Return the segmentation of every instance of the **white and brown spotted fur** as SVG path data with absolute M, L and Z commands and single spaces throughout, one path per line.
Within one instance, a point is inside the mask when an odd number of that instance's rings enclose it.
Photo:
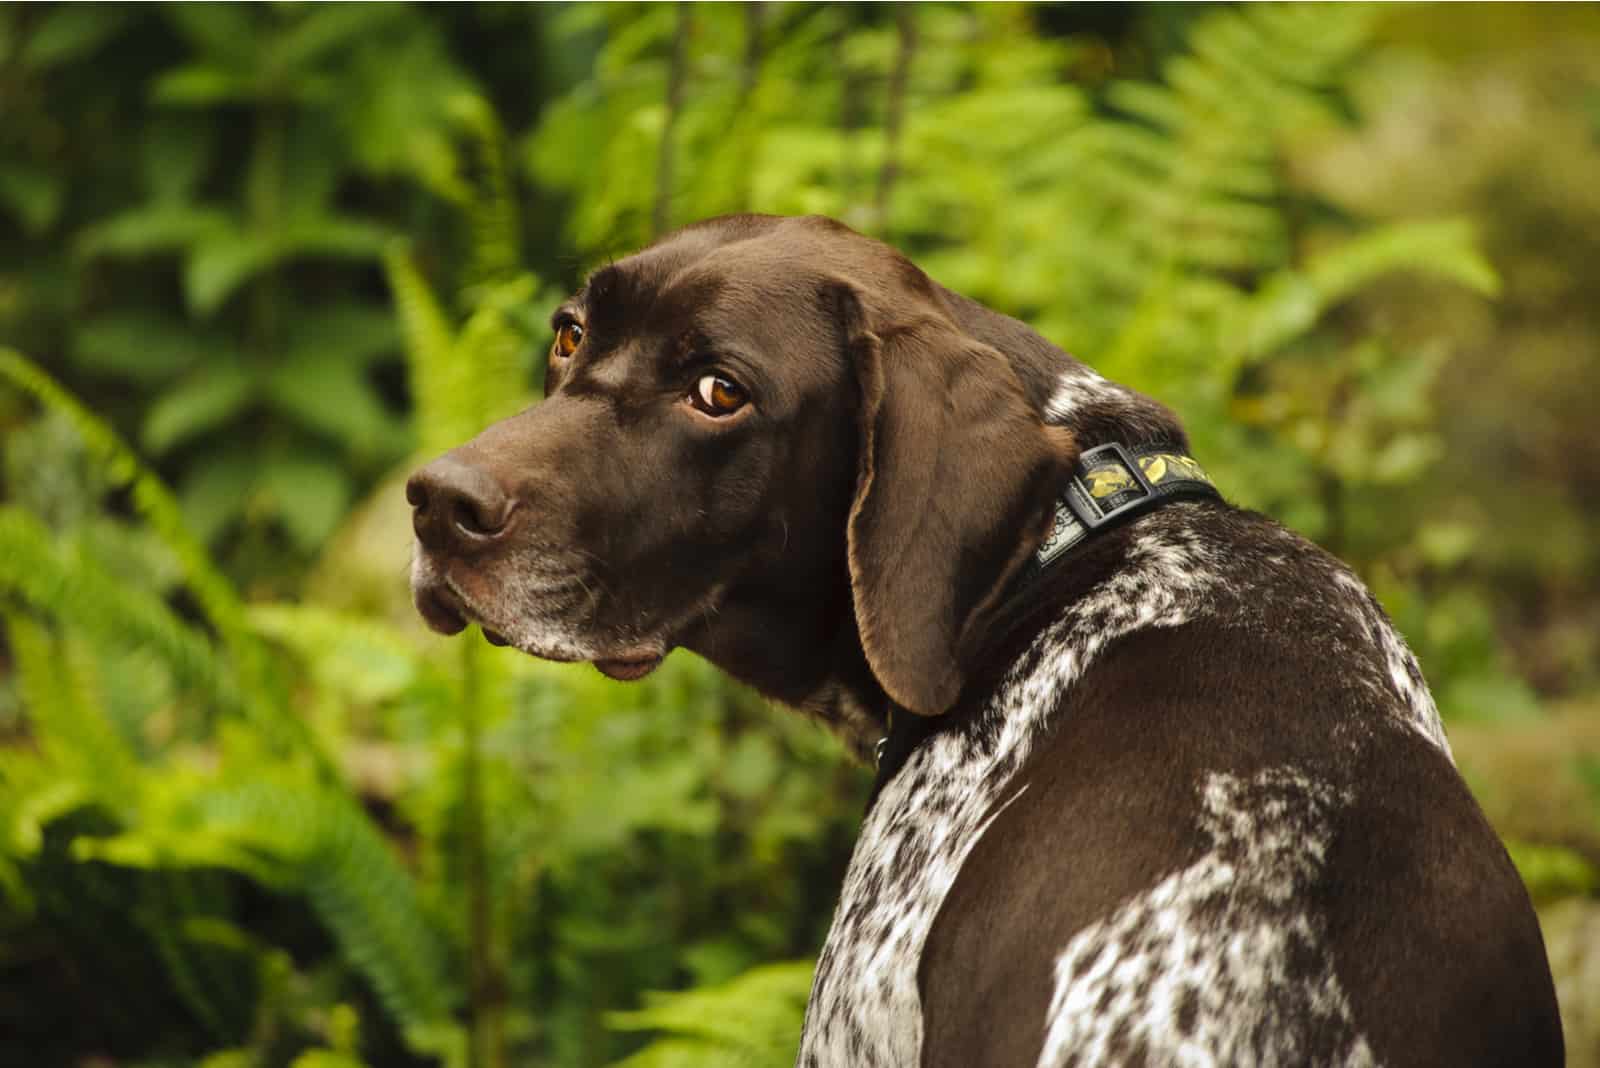
M 1092 668 L 1100 652 L 1132 632 L 1212 624 L 1263 636 L 1281 611 L 1316 618 L 1346 667 L 1348 683 L 1370 693 L 1389 723 L 1444 751 L 1444 732 L 1409 651 L 1357 580 L 1338 562 L 1282 528 L 1200 503 L 1174 504 L 1134 522 L 1121 565 L 1064 610 L 1016 661 L 983 708 L 964 728 L 935 734 L 885 787 L 864 821 L 830 937 L 819 960 L 800 1064 L 923 1064 L 917 966 L 940 908 L 974 844 L 1030 785 L 1025 770 L 1039 740 L 1071 709 L 1074 684 Z M 1284 999 L 1349 1039 L 1330 1063 L 1374 1063 L 1330 967 L 1295 974 L 1293 952 L 1321 956 L 1323 934 L 1295 898 L 1322 877 L 1335 808 L 1351 801 L 1354 787 L 1288 764 L 1262 768 L 1245 780 L 1218 768 L 1192 782 L 1195 825 L 1206 840 L 1198 856 L 1057 948 L 1040 1067 L 1122 1063 L 1110 1033 L 1123 1024 L 1153 1063 L 1304 1063 L 1294 1028 L 1274 1028 L 1273 1041 L 1252 1056 L 1250 996 L 1272 987 L 1280 1000 L 1258 1004 L 1279 1012 Z M 1357 754 L 1370 735 L 1353 722 L 1341 743 Z M 1185 1004 L 1195 1018 L 1190 1026 L 1178 1026 Z M 1114 994 L 1105 1012 L 1096 1009 L 1107 990 Z
M 549 398 L 420 471 L 408 488 L 420 547 L 412 579 L 423 615 L 449 633 L 471 621 L 535 656 L 588 659 L 616 678 L 635 678 L 681 644 L 777 699 L 826 720 L 861 754 L 884 732 L 891 702 L 926 728 L 870 804 L 818 966 L 799 1053 L 799 1068 L 1148 1065 L 1560 1065 L 1561 1030 L 1538 926 L 1514 868 L 1458 776 L 1418 664 L 1366 588 L 1339 561 L 1269 520 L 1210 499 L 1171 503 L 1088 538 L 1034 577 L 1024 577 L 1077 455 L 1103 443 L 1186 450 L 1182 426 L 1162 405 L 1101 377 L 1017 323 L 937 286 L 901 256 L 828 220 L 740 216 L 700 223 L 601 271 L 556 314 L 562 336 L 547 373 Z M 749 402 L 711 411 L 685 400 L 708 372 L 732 381 Z

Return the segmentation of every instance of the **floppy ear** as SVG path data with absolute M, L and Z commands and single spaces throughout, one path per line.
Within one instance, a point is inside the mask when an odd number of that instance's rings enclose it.
M 860 298 L 850 291 L 840 302 L 861 397 L 857 485 L 848 523 L 848 560 L 855 613 L 867 662 L 891 699 L 922 716 L 942 714 L 954 704 L 965 682 L 969 656 L 1003 590 L 1044 536 L 1056 495 L 1077 453 L 1071 433 L 1046 424 L 1028 401 L 1008 360 L 998 351 L 961 333 L 953 323 L 931 310 L 893 325 L 872 329 Z

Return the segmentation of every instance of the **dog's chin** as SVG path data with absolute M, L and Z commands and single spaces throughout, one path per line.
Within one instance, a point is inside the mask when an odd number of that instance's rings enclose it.
M 643 678 L 659 667 L 669 651 L 665 643 L 631 643 L 621 648 L 596 651 L 590 641 L 553 640 L 530 632 L 531 628 L 494 622 L 488 613 L 479 611 L 447 583 L 440 585 L 420 585 L 412 595 L 419 613 L 430 628 L 443 635 L 458 635 L 470 624 L 478 624 L 485 641 L 500 648 L 513 648 L 542 660 L 553 660 L 559 664 L 572 664 L 586 660 L 605 676 L 628 684 Z
M 667 650 L 659 646 L 631 647 L 617 651 L 612 655 L 586 655 L 567 648 L 553 648 L 542 645 L 536 640 L 522 642 L 514 641 L 486 623 L 481 628 L 485 639 L 492 645 L 503 647 L 513 647 L 535 658 L 562 663 L 585 661 L 591 662 L 604 675 L 617 681 L 636 681 L 650 674 L 661 664 Z

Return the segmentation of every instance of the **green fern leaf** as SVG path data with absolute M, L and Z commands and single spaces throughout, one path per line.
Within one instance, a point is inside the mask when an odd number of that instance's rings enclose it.
M 250 629 L 239 597 L 186 527 L 181 509 L 169 490 L 105 422 L 91 413 L 39 367 L 14 350 L 0 346 L 0 377 L 68 419 L 113 486 L 126 488 L 136 510 L 177 560 L 187 585 L 218 632 L 235 665 L 238 700 L 245 713 L 276 743 L 311 755 L 325 767 L 331 766 L 302 721 L 276 701 L 264 648 Z M 129 619 L 144 619 L 153 634 L 169 633 L 155 614 L 131 602 L 119 602 L 107 595 L 104 602 L 129 609 Z M 10 532 L 20 546 L 31 538 L 20 519 L 10 519 Z M 10 576 L 26 593 L 28 577 L 13 572 Z M 179 658 L 184 665 L 196 666 L 200 661 Z M 92 597 L 97 587 L 92 585 L 86 590 Z
M 434 455 L 462 442 L 478 431 L 457 414 L 451 402 L 457 378 L 453 333 L 438 301 L 403 246 L 396 245 L 385 255 L 385 265 L 402 328 L 402 335 L 407 352 L 419 447 L 425 455 Z
M 230 638 L 243 632 L 242 607 L 230 584 L 212 564 L 207 554 L 185 529 L 180 509 L 169 491 L 106 423 L 91 413 L 39 367 L 14 350 L 0 346 L 0 377 L 69 419 L 91 453 L 100 462 L 114 486 L 129 488 L 135 507 L 179 560 L 186 580 L 211 619 Z
M 673 993 L 649 994 L 645 1009 L 607 1014 L 606 1021 L 611 1028 L 628 1031 L 657 1030 L 672 1036 L 618 1063 L 614 1068 L 659 1068 L 681 1064 L 736 1064 L 753 1068 L 792 1064 L 813 973 L 813 962 L 800 961 L 756 967 L 720 986 Z
M 207 639 L 177 619 L 159 598 L 121 582 L 86 557 L 65 555 L 43 524 L 29 514 L 13 508 L 0 508 L 0 588 L 16 595 L 37 612 L 57 618 L 82 633 L 92 634 L 102 641 L 143 645 L 160 655 L 178 677 L 214 699 L 223 708 L 238 708 L 239 697 L 235 684 Z
M 304 893 L 318 916 L 339 943 L 343 955 L 371 983 L 381 1002 L 403 1030 L 425 1045 L 436 1044 L 454 1028 L 450 1018 L 456 986 L 448 973 L 437 926 L 423 908 L 417 887 L 386 842 L 347 794 L 297 780 L 260 779 L 216 785 L 176 779 L 163 784 L 166 796 L 153 799 L 155 810 L 136 829 L 108 839 L 79 839 L 74 852 L 82 858 L 145 868 L 184 867 L 227 867 L 283 891 Z

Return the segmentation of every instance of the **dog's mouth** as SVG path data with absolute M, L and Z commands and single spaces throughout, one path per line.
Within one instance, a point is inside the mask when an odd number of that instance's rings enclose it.
M 618 681 L 635 681 L 649 675 L 664 660 L 666 649 L 648 646 L 621 649 L 608 656 L 583 656 L 575 650 L 544 648 L 533 642 L 520 642 L 508 637 L 502 630 L 490 625 L 449 582 L 418 589 L 415 598 L 416 607 L 430 628 L 445 635 L 457 635 L 471 622 L 478 622 L 486 642 L 497 647 L 513 647 L 538 658 L 558 662 L 590 661 L 603 674 Z

